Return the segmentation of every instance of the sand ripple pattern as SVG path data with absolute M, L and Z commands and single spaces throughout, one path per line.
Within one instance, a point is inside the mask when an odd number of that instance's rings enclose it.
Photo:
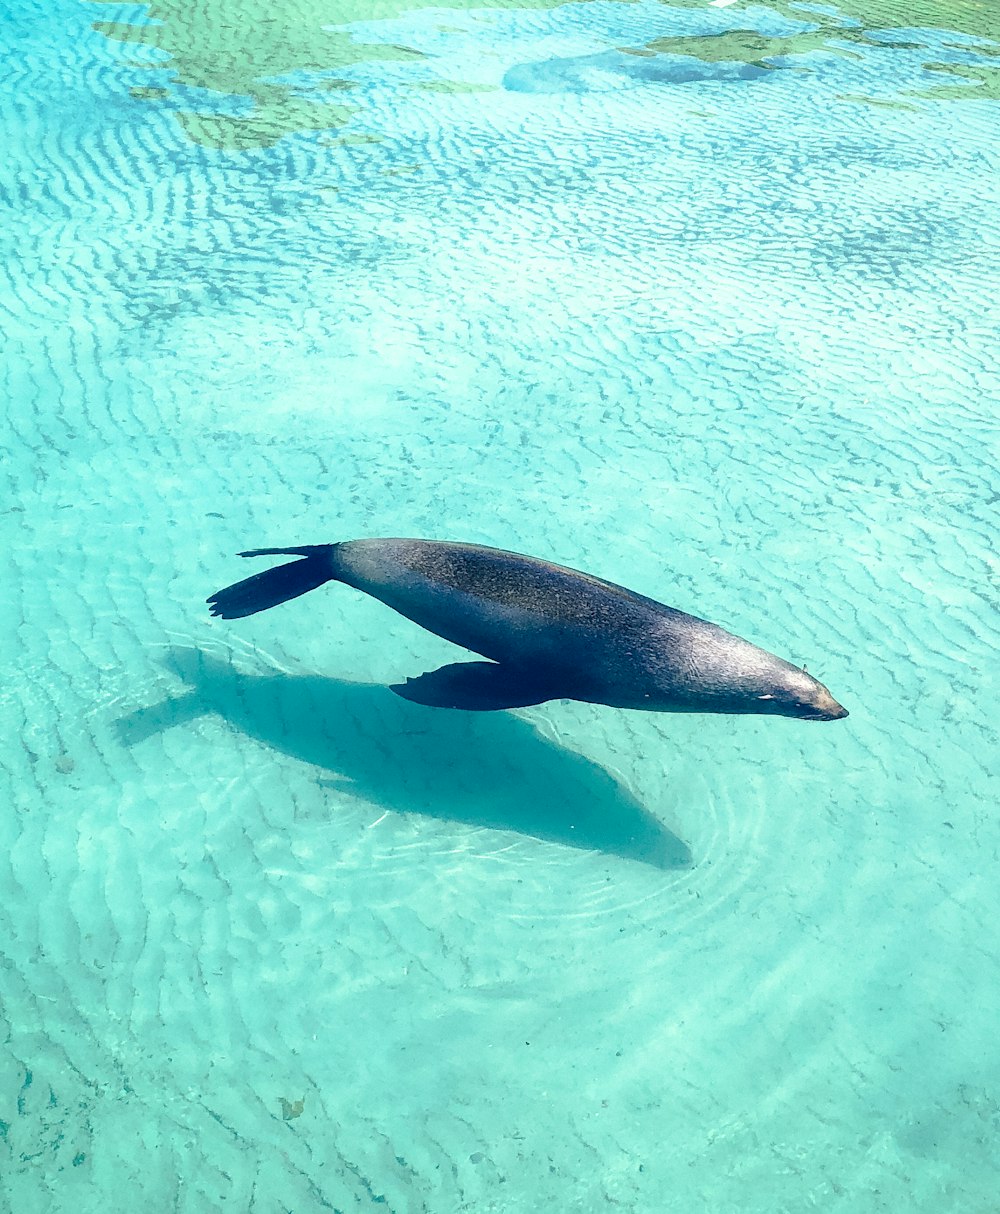
M 9 430 L 1 469 L 4 656 L 0 724 L 0 1210 L 538 1211 L 986 1211 L 994 1208 L 999 1070 L 995 1046 L 997 793 L 998 247 L 1000 200 L 996 102 L 921 103 L 917 111 L 850 102 L 860 75 L 896 91 L 926 87 L 922 52 L 876 45 L 765 79 L 629 80 L 571 91 L 514 92 L 503 79 L 521 65 L 575 62 L 672 33 L 710 33 L 733 15 L 639 4 L 407 16 L 349 27 L 357 41 L 413 48 L 424 58 L 352 65 L 349 125 L 229 153 L 190 142 L 171 110 L 128 93 L 169 75 L 150 50 L 93 32 L 93 20 L 142 20 L 138 9 L 21 3 L 0 21 L 6 151 L 0 169 L 0 382 Z M 453 659 L 451 648 L 341 587 L 234 627 L 207 618 L 203 598 L 240 571 L 231 553 L 250 545 L 398 533 L 449 535 L 536 552 L 629 584 L 809 665 L 853 711 L 842 725 L 630 715 L 571 703 L 482 718 L 424 711 L 391 695 L 384 684 Z

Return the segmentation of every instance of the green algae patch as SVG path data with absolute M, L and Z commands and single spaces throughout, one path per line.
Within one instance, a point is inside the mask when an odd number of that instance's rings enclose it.
M 821 12 L 790 0 L 773 0 L 769 6 L 791 20 L 812 22 L 813 28 L 788 35 L 773 36 L 740 27 L 709 35 L 666 37 L 656 39 L 641 47 L 620 48 L 627 54 L 647 57 L 658 54 L 687 55 L 706 63 L 736 62 L 767 69 L 778 59 L 790 59 L 816 52 L 860 58 L 860 48 L 915 50 L 927 49 L 924 41 L 888 41 L 878 35 L 904 29 L 939 29 L 978 38 L 1000 39 L 1000 2 L 988 6 L 975 0 L 927 0 L 923 3 L 898 0 L 850 0 L 835 13 Z M 924 63 L 925 69 L 955 78 L 955 82 L 907 92 L 906 96 L 938 100 L 1000 99 L 1000 65 L 935 62 Z M 955 50 L 1000 60 L 1000 43 L 981 41 L 954 46 Z M 909 109 L 908 103 L 854 93 L 841 99 Z M 843 24 L 848 18 L 861 24 Z M 684 8 L 693 6 L 682 0 Z
M 188 138 L 202 146 L 223 150 L 245 151 L 274 145 L 282 137 L 292 132 L 321 131 L 346 124 L 355 112 L 353 107 L 316 102 L 289 96 L 261 97 L 253 97 L 254 105 L 248 114 L 237 116 L 196 111 L 178 111 L 176 116 Z
M 359 44 L 347 31 L 323 28 L 335 10 L 321 5 L 283 9 L 251 0 L 229 4 L 211 2 L 194 7 L 180 0 L 154 0 L 147 10 L 156 24 L 94 23 L 94 29 L 119 42 L 149 45 L 165 53 L 174 84 L 245 101 L 246 113 L 221 113 L 208 109 L 185 109 L 176 114 L 183 131 L 193 142 L 216 149 L 241 151 L 271 146 L 287 134 L 341 127 L 351 119 L 357 108 L 304 94 L 301 85 L 281 82 L 280 77 L 302 72 L 329 72 L 367 62 L 421 59 L 421 52 L 403 46 Z M 317 82 L 315 92 L 347 91 L 355 85 L 350 80 L 333 76 Z
M 985 100 L 1000 101 L 1000 65 L 986 65 L 980 66 L 965 64 L 939 63 L 929 63 L 925 65 L 928 70 L 958 78 L 966 83 L 944 84 L 927 88 L 911 95 L 933 100 Z
M 496 85 L 442 80 L 426 80 L 415 82 L 414 87 L 424 91 L 451 94 L 480 93 L 498 91 Z
M 929 28 L 955 32 L 978 38 L 1000 40 L 1000 5 L 994 0 L 845 0 L 837 6 L 844 15 L 858 21 L 869 30 Z M 801 18 L 804 10 L 793 4 L 780 3 L 776 5 L 789 15 Z
M 129 95 L 138 100 L 160 100 L 170 97 L 170 90 L 164 87 L 148 86 L 139 86 L 129 89 Z
M 384 137 L 376 134 L 356 132 L 333 136 L 322 137 L 319 142 L 324 146 L 352 146 L 368 144 L 380 144 L 384 142 Z
M 839 94 L 837 100 L 845 102 L 851 102 L 893 110 L 916 111 L 921 107 L 914 104 L 900 100 L 889 98 L 881 98 L 873 97 L 862 94 Z
M 767 0 L 767 7 L 792 20 L 836 24 L 845 19 L 858 23 L 866 31 L 927 28 L 955 32 L 975 38 L 1000 41 L 1000 4 L 995 0 L 843 0 L 831 6 L 837 9 L 836 15 L 820 12 L 794 0 Z M 673 7 L 704 8 L 703 0 L 670 0 Z M 726 11 L 734 13 L 751 6 L 746 2 Z
M 159 48 L 162 35 L 162 28 L 155 24 L 131 24 L 116 22 L 97 21 L 91 24 L 94 30 L 113 40 L 124 43 L 137 43 L 147 46 Z
M 754 66 L 768 67 L 770 60 L 822 51 L 859 57 L 856 53 L 830 45 L 830 33 L 828 29 L 821 28 L 783 36 L 771 36 L 747 29 L 735 29 L 712 35 L 668 37 L 656 39 L 639 50 L 633 49 L 629 53 L 675 54 L 694 57 L 706 63 L 739 62 Z M 838 38 L 851 41 L 855 31 L 836 28 Z
M 265 20 L 255 1 L 234 6 L 224 17 L 221 6 L 209 4 L 190 10 L 172 0 L 152 4 L 149 11 L 159 24 L 128 25 L 118 22 L 96 22 L 93 27 L 108 37 L 127 44 L 141 43 L 165 52 L 174 84 L 246 101 L 246 113 L 232 114 L 203 109 L 185 109 L 176 114 L 183 131 L 193 142 L 216 149 L 241 151 L 270 146 L 289 133 L 331 129 L 348 123 L 356 108 L 303 95 L 301 87 L 274 80 L 290 73 L 329 71 L 368 61 L 420 58 L 419 52 L 395 46 L 371 46 L 355 42 L 348 32 L 322 29 L 319 24 L 293 23 L 286 14 L 279 20 L 273 13 Z M 326 92 L 351 89 L 353 81 L 332 77 L 318 82 L 318 88 Z

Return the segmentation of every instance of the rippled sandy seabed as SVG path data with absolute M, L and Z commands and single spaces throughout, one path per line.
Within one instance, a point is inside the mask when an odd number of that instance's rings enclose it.
M 147 1211 L 623 1212 L 996 1212 L 1000 1158 L 997 601 L 1000 212 L 1000 30 L 990 3 L 852 0 L 844 6 L 577 3 L 409 8 L 400 0 L 158 0 L 148 5 L 15 0 L 3 6 L 0 308 L 3 415 L 0 748 L 0 1209 L 18 1214 Z M 469 539 L 546 556 L 627 584 L 808 665 L 852 711 L 840 724 L 627 713 L 567 702 L 485 717 L 424 709 L 393 697 L 384 684 L 455 659 L 457 651 L 363 596 L 337 585 L 245 622 L 210 621 L 205 595 L 246 573 L 240 548 L 397 534 Z

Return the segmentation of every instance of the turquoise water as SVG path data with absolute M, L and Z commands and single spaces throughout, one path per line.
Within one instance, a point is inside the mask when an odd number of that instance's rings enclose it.
M 996 1211 L 999 1157 L 997 612 L 1000 101 L 993 98 L 997 47 L 964 27 L 885 30 L 834 8 L 583 3 L 546 8 L 325 10 L 291 5 L 13 3 L 3 11 L 1 327 L 4 671 L 0 705 L 0 1208 L 11 1211 L 684 1211 Z M 371 600 L 337 585 L 247 621 L 210 620 L 203 599 L 248 571 L 232 554 L 247 547 L 399 534 L 471 540 L 533 553 L 624 583 L 807 665 L 852 712 L 843 723 L 629 713 L 571 702 L 488 716 L 429 711 L 396 698 L 384 685 L 456 659 L 457 651 Z M 721 55 L 687 41 L 752 30 Z

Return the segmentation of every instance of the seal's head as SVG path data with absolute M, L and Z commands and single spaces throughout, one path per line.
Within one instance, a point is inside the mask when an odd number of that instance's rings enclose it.
M 842 719 L 848 716 L 848 710 L 835 700 L 827 688 L 803 669 L 789 665 L 775 682 L 772 690 L 757 697 L 758 707 L 756 711 L 792 717 L 799 719 L 827 721 Z
M 835 700 L 826 687 L 805 670 L 714 625 L 702 620 L 685 626 L 681 635 L 687 657 L 682 704 L 668 705 L 676 710 L 746 714 L 779 715 L 804 720 L 838 720 L 848 716 L 847 710 Z M 680 681 L 672 667 L 668 666 L 666 684 L 675 691 Z

